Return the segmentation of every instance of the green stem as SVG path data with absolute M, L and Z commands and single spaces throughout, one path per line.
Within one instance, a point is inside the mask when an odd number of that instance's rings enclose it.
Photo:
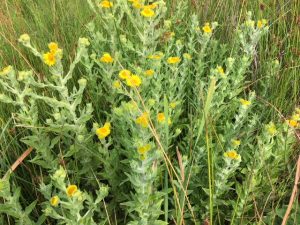
M 209 145 L 209 141 L 208 132 L 206 132 L 206 138 L 207 152 L 208 168 L 208 178 L 209 184 L 209 202 L 210 220 L 210 224 L 212 224 L 213 218 L 213 198 L 212 181 L 211 160 L 211 154 Z
M 168 222 L 168 172 L 166 168 L 164 178 L 164 186 L 165 194 L 164 205 L 164 209 L 165 221 Z

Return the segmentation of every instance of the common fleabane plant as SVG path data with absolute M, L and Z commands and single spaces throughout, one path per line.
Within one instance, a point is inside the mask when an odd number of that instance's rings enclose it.
M 256 50 L 256 46 L 261 36 L 268 31 L 268 22 L 264 19 L 253 21 L 249 12 L 245 21 L 236 28 L 236 47 L 231 49 L 215 40 L 214 33 L 218 26 L 217 22 L 200 23 L 196 15 L 189 16 L 186 1 L 181 1 L 171 18 L 163 1 L 151 2 L 136 0 L 95 1 L 87 0 L 96 19 L 87 25 L 88 38 L 79 38 L 76 55 L 68 70 L 62 67 L 63 51 L 56 42 L 51 42 L 45 52 L 36 49 L 26 33 L 18 40 L 43 62 L 49 69 L 49 74 L 39 78 L 31 71 L 19 71 L 11 66 L 5 67 L 0 74 L 0 82 L 3 92 L 0 96 L 0 101 L 16 105 L 15 119 L 18 129 L 27 129 L 29 134 L 20 140 L 34 149 L 33 158 L 30 162 L 40 166 L 44 178 L 39 188 L 44 198 L 40 203 L 42 215 L 37 222 L 29 215 L 36 202 L 24 211 L 18 200 L 19 189 L 9 188 L 8 175 L 1 180 L 0 193 L 5 205 L 1 205 L 0 210 L 14 218 L 22 225 L 21 219 L 28 224 L 40 224 L 47 220 L 60 224 L 131 224 L 144 225 L 167 224 L 200 224 L 204 221 L 211 224 L 223 224 L 228 222 L 240 224 L 252 223 L 251 219 L 256 213 L 250 194 L 264 200 L 258 204 L 263 207 L 266 203 L 266 212 L 270 211 L 266 192 L 277 182 L 272 178 L 269 183 L 261 182 L 266 175 L 265 166 L 283 165 L 292 153 L 293 131 L 299 126 L 300 116 L 299 110 L 284 124 L 272 122 L 262 126 L 255 109 L 259 106 L 254 92 L 246 88 L 248 72 Z M 78 79 L 75 73 L 75 66 L 80 63 L 85 70 L 84 77 Z M 284 167 L 280 167 L 267 176 L 276 177 Z M 44 111 L 39 110 L 39 103 L 45 104 Z M 19 211 L 21 218 L 13 211 Z

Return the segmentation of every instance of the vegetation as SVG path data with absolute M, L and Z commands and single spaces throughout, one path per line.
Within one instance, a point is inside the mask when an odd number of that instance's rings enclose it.
M 188 1 L 184 0 L 162 1 L 122 0 L 101 1 L 87 0 L 58 1 L 4 0 L 0 7 L 0 127 L 1 172 L 0 189 L 0 224 L 184 224 L 280 224 L 287 208 L 294 184 L 299 137 L 300 119 L 299 99 L 300 95 L 299 58 L 300 23 L 298 11 L 300 5 L 299 1 Z M 295 201 L 287 224 L 299 224 L 300 218 L 297 200 Z

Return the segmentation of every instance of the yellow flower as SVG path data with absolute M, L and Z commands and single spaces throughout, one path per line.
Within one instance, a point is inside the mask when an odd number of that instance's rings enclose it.
M 240 102 L 243 106 L 248 107 L 250 104 L 251 106 L 251 101 L 246 100 L 244 99 L 240 99 Z
M 69 185 L 66 190 L 67 195 L 68 197 L 72 197 L 77 191 L 78 189 L 76 185 Z
M 152 59 L 158 60 L 162 58 L 162 56 L 158 55 L 151 55 L 147 58 Z
M 141 126 L 145 128 L 148 127 L 149 122 L 148 119 L 148 113 L 144 112 L 146 113 L 144 113 L 139 117 L 137 118 L 135 122 Z
M 12 70 L 13 69 L 12 66 L 11 67 L 10 65 L 5 67 L 1 70 L 3 71 L 0 71 L 0 75 L 3 76 L 9 74 Z
M 190 60 L 192 59 L 192 56 L 188 53 L 184 53 L 183 56 L 185 59 Z
M 154 75 L 154 70 L 150 69 L 148 70 L 147 70 L 143 73 L 147 76 L 149 76 L 149 77 Z
M 55 54 L 59 48 L 58 49 L 58 44 L 54 42 L 50 42 L 48 45 L 48 47 L 51 53 Z
M 212 33 L 212 30 L 209 23 L 205 23 L 205 24 L 202 28 L 202 30 L 205 32 L 203 33 L 208 33 L 208 34 Z
M 177 105 L 177 103 L 175 102 L 171 102 L 170 105 L 170 106 L 173 110 Z
M 182 60 L 178 57 L 169 57 L 167 61 L 169 64 L 176 64 L 180 62 Z
M 131 74 L 131 71 L 127 70 L 128 69 L 124 69 L 120 71 L 119 74 L 119 78 L 125 80 L 129 78 Z
M 158 5 L 155 1 L 154 3 L 144 6 L 144 8 L 148 8 L 153 9 L 157 8 Z
M 121 88 L 121 84 L 119 80 L 115 80 L 113 83 L 113 87 L 116 89 L 117 89 Z
M 53 196 L 50 200 L 50 204 L 55 207 L 59 204 L 60 200 L 58 196 L 54 195 L 56 196 Z
M 275 124 L 272 122 L 270 122 L 266 127 L 268 133 L 272 136 L 276 134 L 277 132 L 277 130 Z
M 240 156 L 235 150 L 231 150 L 224 153 L 224 155 L 225 157 L 236 160 L 240 158 Z
M 109 8 L 113 7 L 113 3 L 107 0 L 105 0 L 100 3 L 100 7 L 105 8 Z
M 238 147 L 241 143 L 241 141 L 237 139 L 235 139 L 231 141 L 232 145 L 234 148 Z
M 103 127 L 101 127 L 96 130 L 96 134 L 100 140 L 103 139 L 108 136 L 111 132 L 110 127 L 111 129 L 111 127 L 110 123 L 106 122 Z
M 267 20 L 263 19 L 262 20 L 258 20 L 257 23 L 257 28 L 261 29 L 263 27 L 267 24 Z
M 158 54 L 150 55 L 147 57 L 150 59 L 159 60 L 165 55 L 161 52 L 156 53 Z
M 156 14 L 155 13 L 151 8 L 147 7 L 146 7 L 141 11 L 141 15 L 145 16 L 143 17 L 149 17 L 147 18 L 152 17 Z
M 138 87 L 140 86 L 142 82 L 140 77 L 137 75 L 131 75 L 133 76 L 129 76 L 126 80 L 126 84 L 131 87 Z
M 298 122 L 295 120 L 286 120 L 287 124 L 291 127 L 296 128 L 298 126 Z
M 56 61 L 55 54 L 51 52 L 48 52 L 43 55 L 44 63 L 48 65 L 48 66 L 52 66 L 55 65 Z
M 141 0 L 129 0 L 127 1 L 131 2 L 133 7 L 139 9 L 143 7 L 143 4 L 139 1 Z
M 160 123 L 164 123 L 165 121 L 165 117 L 164 113 L 158 113 L 157 116 L 157 121 Z M 168 124 L 171 124 L 171 120 L 172 119 L 168 118 Z
M 145 154 L 151 149 L 151 145 L 149 144 L 147 144 L 138 148 L 138 153 L 141 154 Z
M 52 55 L 59 57 L 57 58 L 62 58 L 62 49 L 59 48 L 57 43 L 55 42 L 50 42 L 48 45 L 48 47 L 50 51 L 50 53 L 54 54 Z
M 217 70 L 219 74 L 223 77 L 225 76 L 225 74 L 224 70 L 221 66 L 217 66 Z
M 100 61 L 109 64 L 107 63 L 112 63 L 114 60 L 112 57 L 109 53 L 104 53 L 102 57 L 101 56 Z

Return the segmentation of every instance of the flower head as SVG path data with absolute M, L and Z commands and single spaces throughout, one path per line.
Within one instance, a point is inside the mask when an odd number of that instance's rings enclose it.
M 266 125 L 266 129 L 269 135 L 274 136 L 277 132 L 277 130 L 275 124 L 272 122 L 270 122 L 270 123 Z
M 144 113 L 140 116 L 137 118 L 135 122 L 139 125 L 145 128 L 148 127 L 149 123 L 148 116 L 149 118 L 148 113 L 144 112 L 146 113 Z
M 133 75 L 129 76 L 126 80 L 126 84 L 130 87 L 138 87 L 140 86 L 142 82 L 140 77 L 137 75 Z
M 190 60 L 192 59 L 192 56 L 188 53 L 184 53 L 183 56 L 185 59 Z
M 154 75 L 154 70 L 150 69 L 148 70 L 147 70 L 143 73 L 147 76 L 150 77 Z
M 75 185 L 69 185 L 66 190 L 67 195 L 68 197 L 72 197 L 78 190 L 77 186 Z
M 113 80 L 113 86 L 116 90 L 117 89 L 121 88 L 121 82 L 119 80 L 115 80 L 114 82 Z
M 96 134 L 100 140 L 105 138 L 106 137 L 111 133 L 111 128 L 110 130 L 111 126 L 110 123 L 106 122 L 103 127 L 101 127 L 96 130 Z
M 131 71 L 126 69 L 124 69 L 120 71 L 119 74 L 119 78 L 123 80 L 125 80 L 130 77 L 131 73 Z
M 78 39 L 80 40 L 78 42 L 80 47 L 81 46 L 86 47 L 90 45 L 90 43 L 88 39 L 89 38 L 82 37 Z
M 109 53 L 104 53 L 100 59 L 101 62 L 109 64 L 107 63 L 113 63 L 114 59 L 112 57 Z
M 298 126 L 298 122 L 296 120 L 290 119 L 292 120 L 286 120 L 287 123 L 290 127 L 295 128 Z
M 170 104 L 170 108 L 175 109 L 175 108 L 177 105 L 177 103 L 175 102 L 171 102 Z
M 257 28 L 261 29 L 262 28 L 267 24 L 267 20 L 265 19 L 261 19 L 263 20 L 258 20 L 257 23 Z
M 230 150 L 224 153 L 224 155 L 225 157 L 233 160 L 236 160 L 240 158 L 240 155 L 234 150 Z
M 55 53 L 49 52 L 47 54 L 46 52 L 43 56 L 44 63 L 49 66 L 54 66 L 56 62 Z
M 105 8 L 109 8 L 113 7 L 113 3 L 107 0 L 104 0 L 100 2 L 100 7 Z
M 25 33 L 26 34 L 22 34 L 19 38 L 18 41 L 24 44 L 29 44 L 30 40 L 30 36 L 29 35 Z
M 225 74 L 224 70 L 221 66 L 217 66 L 217 68 L 216 69 L 219 74 L 223 77 L 225 76 Z
M 231 141 L 232 145 L 234 148 L 238 147 L 241 143 L 241 141 L 237 139 L 235 139 Z
M 138 148 L 138 153 L 140 154 L 140 158 L 142 161 L 146 159 L 147 158 L 147 154 L 150 149 L 151 149 L 151 145 L 149 144 L 147 144 Z
M 13 67 L 9 65 L 9 66 L 4 67 L 2 70 L 1 72 L 0 70 L 0 76 L 4 76 L 10 73 L 13 69 Z
M 209 23 L 205 23 L 205 24 L 202 28 L 203 32 L 208 34 L 212 33 L 212 30 Z
M 59 204 L 60 200 L 58 196 L 56 195 L 54 196 L 50 199 L 50 204 L 55 207 Z
M 169 57 L 167 61 L 167 63 L 172 64 L 176 64 L 180 62 L 181 61 L 180 57 Z
M 148 7 L 143 7 L 145 8 L 141 11 L 141 15 L 148 18 L 152 17 L 156 14 L 155 13 L 152 9 Z
M 58 44 L 54 42 L 50 42 L 48 45 L 48 47 L 51 53 L 55 54 L 59 48 L 58 49 Z
M 158 3 L 155 2 L 148 5 L 145 5 L 144 8 L 148 8 L 153 9 L 157 8 L 158 4 Z
M 164 123 L 166 119 L 164 113 L 158 113 L 157 116 L 157 121 L 160 123 Z M 168 124 L 171 124 L 171 121 L 169 117 L 168 120 Z
M 138 148 L 138 153 L 141 154 L 145 154 L 151 149 L 151 145 L 149 144 L 147 144 Z
M 148 58 L 150 59 L 159 60 L 165 55 L 161 52 L 158 53 L 153 55 L 149 55 Z
M 241 98 L 240 101 L 240 103 L 243 105 L 241 106 L 247 107 L 251 105 L 251 101 L 247 100 Z

